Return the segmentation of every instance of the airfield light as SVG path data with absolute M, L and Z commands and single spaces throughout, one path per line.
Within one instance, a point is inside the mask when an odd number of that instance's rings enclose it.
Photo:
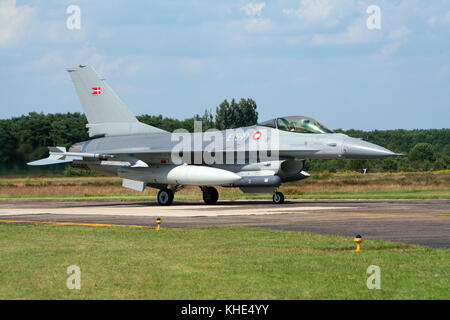
M 157 230 L 160 230 L 161 228 L 161 218 L 157 218 L 156 222 L 157 224 Z
M 356 250 L 357 252 L 361 251 L 361 242 L 363 241 L 362 236 L 358 234 L 354 239 L 354 241 L 357 245 Z

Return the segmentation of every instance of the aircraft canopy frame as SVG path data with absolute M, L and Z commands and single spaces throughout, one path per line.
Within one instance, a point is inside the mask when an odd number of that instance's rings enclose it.
M 336 133 L 319 121 L 309 117 L 303 116 L 288 116 L 286 117 L 281 117 L 269 120 L 258 124 L 258 125 L 267 127 L 276 128 L 280 130 L 291 132 L 320 134 L 323 133 Z

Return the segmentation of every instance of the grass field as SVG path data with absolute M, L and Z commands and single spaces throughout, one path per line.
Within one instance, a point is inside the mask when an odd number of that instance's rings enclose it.
M 450 199 L 450 171 L 443 172 L 387 173 L 371 173 L 367 174 L 355 173 L 315 173 L 308 179 L 299 182 L 283 184 L 280 189 L 288 198 L 295 199 Z M 148 188 L 142 193 L 122 188 L 120 178 L 112 177 L 83 177 L 79 178 L 57 177 L 14 178 L 0 178 L 0 200 L 91 200 L 142 200 L 155 199 L 157 190 Z M 268 199 L 271 195 L 263 194 L 245 194 L 236 188 L 219 188 L 220 199 L 226 200 L 249 199 Z M 198 187 L 187 187 L 176 194 L 176 200 L 201 200 L 201 193 Z
M 343 237 L 237 227 L 218 227 L 156 230 L 152 228 L 114 227 L 100 227 L 0 224 L 0 299 L 232 299 L 450 299 L 450 251 L 379 241 L 366 240 L 363 244 L 363 251 L 355 253 L 353 239 Z M 66 286 L 67 275 L 66 270 L 69 265 L 78 265 L 81 270 L 81 290 L 69 290 Z M 366 287 L 367 269 L 371 264 L 381 267 L 381 290 L 370 290 Z

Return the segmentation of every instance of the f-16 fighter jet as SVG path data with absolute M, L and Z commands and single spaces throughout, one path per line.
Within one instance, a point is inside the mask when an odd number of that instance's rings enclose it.
M 305 159 L 377 159 L 397 155 L 389 150 L 377 145 L 333 131 L 317 120 L 304 116 L 289 116 L 276 118 L 253 126 L 221 131 L 211 129 L 203 133 L 200 127 L 192 133 L 182 130 L 176 130 L 172 133 L 140 122 L 136 118 L 109 86 L 90 66 L 80 66 L 67 69 L 71 77 L 82 106 L 87 117 L 90 140 L 76 143 L 67 151 L 65 147 L 49 147 L 49 157 L 28 163 L 33 166 L 66 163 L 116 175 L 122 178 L 124 187 L 143 192 L 147 186 L 159 189 L 157 200 L 160 205 L 171 205 L 174 199 L 174 194 L 184 186 L 193 185 L 200 187 L 206 204 L 215 204 L 219 197 L 216 186 L 240 188 L 244 193 L 266 193 L 273 194 L 273 202 L 281 205 L 284 201 L 284 196 L 277 188 L 284 182 L 301 180 L 310 176 L 304 169 Z

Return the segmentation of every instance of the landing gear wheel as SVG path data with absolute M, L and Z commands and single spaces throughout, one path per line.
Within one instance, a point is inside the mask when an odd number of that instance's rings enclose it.
M 284 197 L 283 193 L 279 192 L 275 192 L 273 196 L 273 202 L 276 204 L 280 204 L 284 203 Z
M 216 203 L 219 197 L 218 191 L 213 187 L 206 187 L 202 189 L 203 193 L 203 199 L 206 204 L 212 204 Z
M 168 206 L 172 204 L 174 198 L 174 194 L 172 190 L 165 188 L 167 189 L 162 189 L 158 192 L 157 196 L 157 200 L 160 205 L 164 206 Z

